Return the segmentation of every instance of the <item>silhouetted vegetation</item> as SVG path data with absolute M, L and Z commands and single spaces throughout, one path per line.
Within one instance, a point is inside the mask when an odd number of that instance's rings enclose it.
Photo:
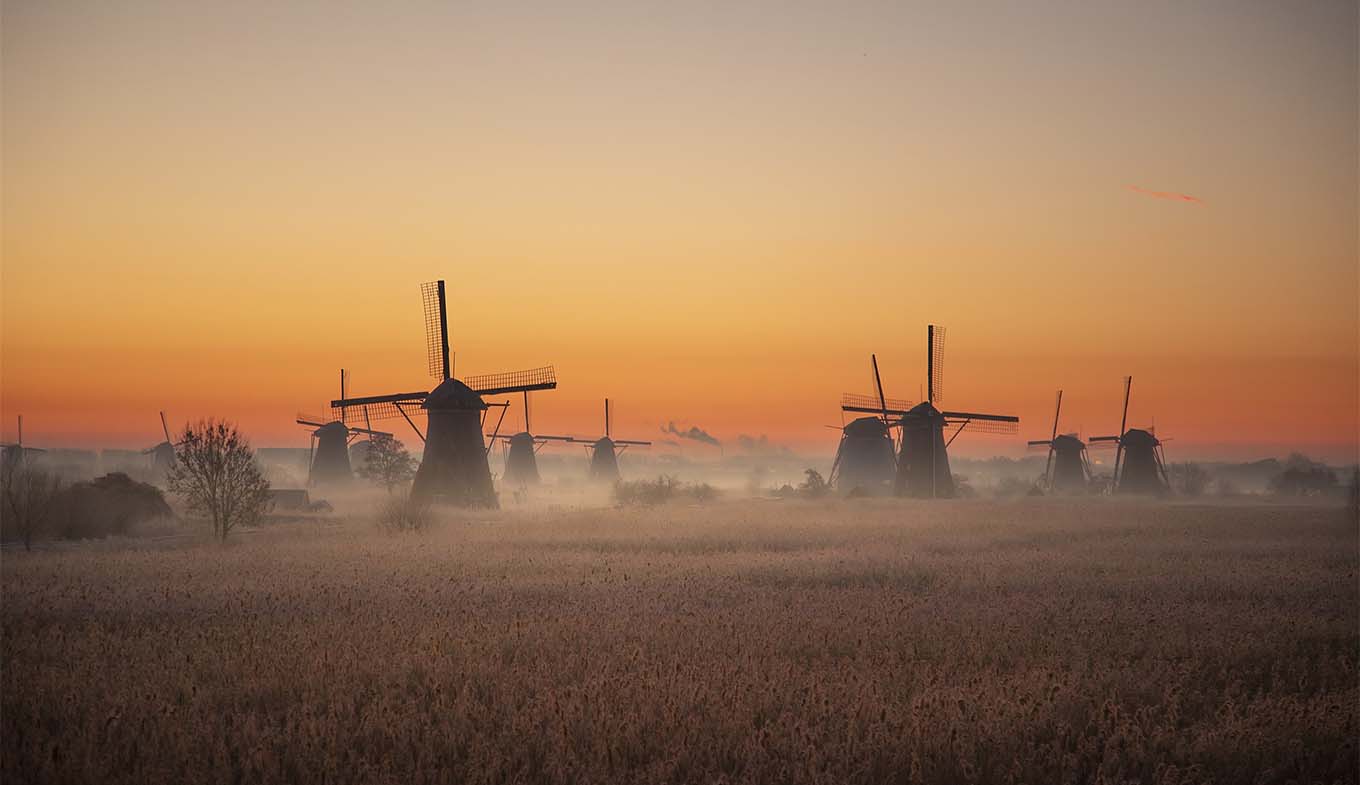
M 413 498 L 407 493 L 385 499 L 379 510 L 377 522 L 379 528 L 391 532 L 411 532 L 425 530 L 433 523 L 434 518 L 431 503 Z
M 1300 453 L 1293 453 L 1286 459 L 1283 471 L 1270 480 L 1270 489 L 1274 494 L 1284 496 L 1312 496 L 1330 493 L 1338 486 L 1338 479 L 1333 471 L 1323 464 L 1315 462 Z
M 214 535 L 223 541 L 234 527 L 257 523 L 268 509 L 270 484 L 263 475 L 245 438 L 233 424 L 209 419 L 186 427 L 178 439 L 177 462 L 168 473 L 167 486 L 184 500 L 189 510 L 207 516 L 212 524 Z
M 1185 496 L 1196 497 L 1203 495 L 1209 487 L 1211 479 L 1209 472 L 1197 463 L 1170 464 L 1169 471 L 1171 486 L 1174 492 Z
M 168 521 L 173 518 L 173 512 L 159 489 L 152 485 L 134 480 L 124 473 L 112 473 L 92 480 L 73 484 L 62 493 L 54 517 L 53 534 L 65 539 L 90 539 L 130 534 L 138 524 L 159 519 Z
M 805 498 L 820 498 L 830 493 L 831 488 L 820 473 L 814 469 L 809 468 L 804 471 L 805 479 L 797 488 L 798 495 Z
M 21 456 L 13 459 L 5 460 L 0 466 L 0 499 L 3 505 L 0 516 L 3 521 L 6 538 L 13 537 L 22 541 L 26 550 L 30 550 L 33 541 L 47 526 L 62 486 L 61 476 L 34 465 L 33 461 Z
M 363 465 L 356 471 L 359 475 L 382 487 L 390 493 L 394 487 L 408 483 L 416 474 L 417 462 L 398 440 L 390 435 L 375 436 L 370 440 Z
M 660 504 L 676 499 L 686 499 L 699 502 L 706 502 L 714 499 L 719 495 L 717 489 L 706 483 L 682 483 L 674 477 L 667 475 L 660 475 L 654 480 L 618 481 L 614 487 L 614 496 L 616 503 L 622 506 L 641 505 L 647 506 Z

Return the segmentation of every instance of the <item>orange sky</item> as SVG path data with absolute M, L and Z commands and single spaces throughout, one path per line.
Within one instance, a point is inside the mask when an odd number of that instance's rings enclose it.
M 947 324 L 946 404 L 1022 416 L 1019 438 L 960 437 L 961 453 L 1017 455 L 1048 430 L 1054 389 L 1064 387 L 1064 425 L 1091 433 L 1116 429 L 1122 375 L 1135 375 L 1131 420 L 1172 437 L 1168 457 L 1254 457 L 1296 450 L 1354 461 L 1357 441 L 1357 72 L 1354 3 L 1050 6 L 961 6 L 657 8 L 606 2 L 579 9 L 312 4 L 118 3 L 5 4 L 3 23 L 3 336 L 0 371 L 3 438 L 13 439 L 16 412 L 32 445 L 147 446 L 158 439 L 157 409 L 177 421 L 210 414 L 237 419 L 261 446 L 307 445 L 292 417 L 334 397 L 338 368 L 351 368 L 356 395 L 426 387 L 419 282 L 445 277 L 460 374 L 556 364 L 561 389 L 535 397 L 536 431 L 594 434 L 605 394 L 616 400 L 618 433 L 647 438 L 669 419 L 700 426 L 729 442 L 750 433 L 809 452 L 834 450 L 840 392 L 868 390 L 868 353 L 878 352 L 889 394 L 914 399 L 924 378 L 924 324 Z

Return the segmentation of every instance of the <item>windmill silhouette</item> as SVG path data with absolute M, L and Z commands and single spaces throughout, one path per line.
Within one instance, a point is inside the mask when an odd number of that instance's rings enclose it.
M 541 480 L 537 467 L 536 454 L 542 447 L 551 442 L 569 443 L 575 440 L 569 436 L 562 436 L 533 434 L 531 424 L 531 400 L 529 391 L 524 391 L 523 398 L 524 431 L 512 435 L 496 434 L 486 434 L 493 441 L 500 440 L 507 450 L 505 458 L 503 481 L 514 485 L 523 486 L 540 484 Z
M 340 417 L 329 419 L 299 413 L 295 420 L 297 424 L 313 428 L 309 450 L 309 466 L 308 487 L 343 486 L 353 482 L 353 473 L 349 453 L 349 444 L 358 434 L 365 434 L 371 437 L 389 437 L 393 434 L 364 427 L 346 425 L 344 418 L 347 413 L 342 406 Z M 346 398 L 347 371 L 340 369 L 340 401 Z
M 576 439 L 572 441 L 587 441 L 586 449 L 590 457 L 589 472 L 590 479 L 601 482 L 617 482 L 620 478 L 617 456 L 623 452 L 630 446 L 651 446 L 651 441 L 615 439 L 612 436 L 611 412 L 610 399 L 606 398 L 604 402 L 604 436 L 593 441 Z
M 333 414 L 343 423 L 403 417 L 424 444 L 424 451 L 410 492 L 413 499 L 447 503 L 462 506 L 498 507 L 487 458 L 488 448 L 482 433 L 489 407 L 502 408 L 492 438 L 498 433 L 508 403 L 486 403 L 481 397 L 557 388 L 553 366 L 522 371 L 454 378 L 450 361 L 445 282 L 441 280 L 422 285 L 422 302 L 425 318 L 429 373 L 441 382 L 432 390 L 338 399 L 331 402 Z M 422 413 L 427 417 L 427 433 L 422 433 L 411 418 Z
M 162 480 L 166 477 L 176 461 L 176 444 L 173 440 L 168 428 L 168 424 L 164 411 L 160 411 L 159 416 L 165 441 L 145 450 L 142 454 L 151 456 L 151 471 L 154 478 Z
M 46 451 L 40 448 L 26 447 L 23 443 L 23 414 L 18 414 L 17 419 L 17 442 L 0 445 L 0 457 L 3 461 L 21 463 L 31 457 L 35 457 Z
M 1163 441 L 1156 436 L 1154 427 L 1146 429 L 1127 429 L 1132 377 L 1124 378 L 1124 398 L 1119 435 L 1092 437 L 1089 441 L 1092 447 L 1116 446 L 1116 456 L 1111 488 L 1112 493 L 1162 495 L 1170 493 L 1170 483 L 1165 467 L 1162 447 Z
M 928 498 L 952 498 L 956 492 L 946 449 L 963 430 L 970 427 L 973 432 L 1012 434 L 1018 431 L 1019 417 L 960 411 L 942 411 L 935 406 L 942 401 L 944 329 L 928 324 L 927 333 L 927 400 L 914 406 L 889 405 L 885 397 L 876 402 L 859 400 L 863 396 L 853 396 L 843 400 L 842 411 L 877 414 L 884 418 L 898 418 L 893 426 L 902 429 L 894 485 L 895 495 Z M 944 432 L 947 427 L 956 428 L 946 441 Z
M 1063 392 L 1058 389 L 1051 439 L 1027 441 L 1027 446 L 1032 447 L 1048 446 L 1048 453 L 1042 487 L 1046 493 L 1086 493 L 1089 487 L 1090 471 L 1085 444 L 1077 434 L 1058 434 L 1058 428 Z
M 847 393 L 842 396 L 842 409 L 849 412 L 848 405 L 855 411 L 873 410 L 878 416 L 859 417 L 842 426 L 842 433 L 828 481 L 837 491 L 848 492 L 857 489 L 862 491 L 887 493 L 891 491 L 897 469 L 896 447 L 891 430 L 894 426 L 890 412 L 895 410 L 904 412 L 912 406 L 912 402 L 900 399 L 888 399 L 884 394 L 875 354 L 871 356 L 872 380 L 875 392 L 873 396 Z

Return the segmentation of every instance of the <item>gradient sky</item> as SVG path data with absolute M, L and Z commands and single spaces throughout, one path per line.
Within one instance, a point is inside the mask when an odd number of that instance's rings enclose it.
M 3 11 L 3 438 L 10 440 L 21 412 L 28 444 L 146 447 L 159 439 L 158 409 L 176 422 L 211 414 L 239 420 L 259 446 L 306 446 L 309 436 L 291 420 L 335 396 L 339 367 L 351 368 L 356 395 L 427 387 L 419 282 L 447 278 L 459 374 L 556 364 L 561 388 L 535 397 L 536 431 L 590 434 L 600 429 L 600 398 L 615 398 L 619 434 L 646 438 L 668 420 L 698 425 L 727 441 L 756 434 L 803 451 L 834 451 L 840 392 L 869 392 L 868 353 L 877 351 L 889 395 L 914 399 L 925 378 L 924 325 L 947 324 L 946 406 L 1021 415 L 1019 437 L 960 437 L 960 453 L 1023 455 L 1023 441 L 1048 432 L 1054 389 L 1065 388 L 1064 430 L 1116 431 L 1122 375 L 1135 375 L 1132 425 L 1156 424 L 1171 458 L 1258 458 L 1299 449 L 1334 460 L 1355 460 L 1358 428 L 1357 3 L 1226 2 L 581 4 L 4 2 Z

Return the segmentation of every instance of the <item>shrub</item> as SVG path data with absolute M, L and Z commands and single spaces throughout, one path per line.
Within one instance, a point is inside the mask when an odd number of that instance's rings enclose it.
M 617 504 L 621 506 L 641 505 L 646 506 L 661 504 L 677 498 L 683 498 L 698 502 L 710 501 L 719 495 L 719 490 L 706 483 L 681 483 L 676 478 L 666 475 L 660 475 L 654 480 L 619 481 L 614 487 L 614 497 Z
M 1339 484 L 1335 473 L 1322 464 L 1314 462 L 1302 454 L 1295 453 L 1289 456 L 1286 462 L 1284 471 L 1272 478 L 1269 485 L 1274 494 L 1284 496 L 1306 496 L 1327 494 Z
M 408 494 L 392 496 L 384 500 L 379 510 L 377 522 L 380 529 L 390 532 L 408 532 L 421 531 L 429 528 L 434 518 L 431 505 L 427 502 L 412 499 Z
M 1192 463 L 1183 463 L 1181 464 L 1172 464 L 1170 473 L 1173 489 L 1182 495 L 1194 497 L 1202 495 L 1209 486 L 1210 482 L 1210 474 L 1198 464 Z
M 799 486 L 797 490 L 799 495 L 805 498 L 820 498 L 827 495 L 830 491 L 830 487 L 820 473 L 814 469 L 809 468 L 804 471 L 806 478 Z
M 152 485 L 134 480 L 126 474 L 114 472 L 90 481 L 77 483 L 69 487 L 61 496 L 54 524 L 54 534 L 63 539 L 91 539 L 130 534 L 138 524 L 159 519 L 173 519 L 173 513 L 160 490 Z

